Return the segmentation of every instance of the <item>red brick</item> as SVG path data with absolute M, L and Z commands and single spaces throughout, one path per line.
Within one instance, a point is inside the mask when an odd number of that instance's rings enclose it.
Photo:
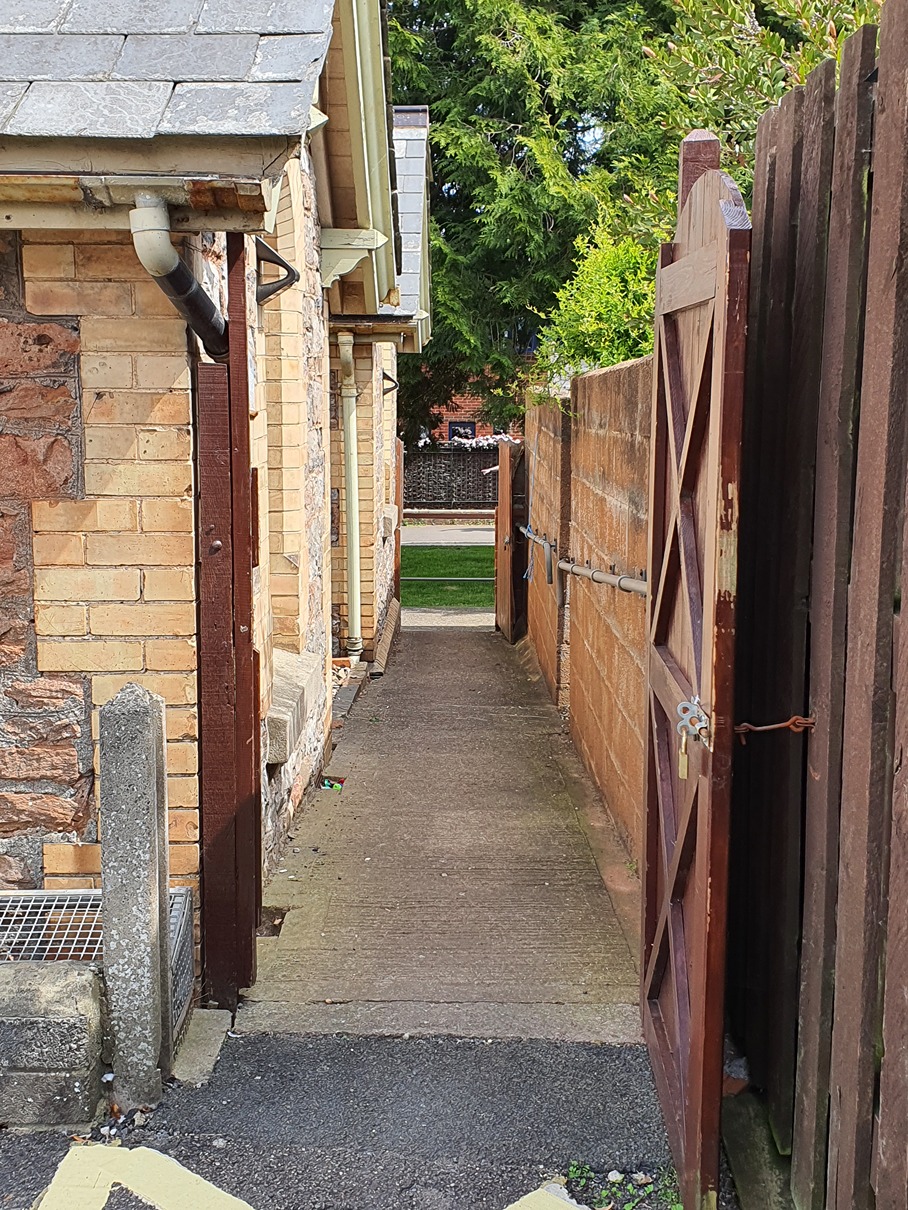
M 18 705 L 24 709 L 58 709 L 75 701 L 84 703 L 84 690 L 81 680 L 72 678 L 47 676 L 25 681 L 13 682 L 2 691 Z
M 18 436 L 10 434 L 0 434 L 0 496 L 24 499 L 46 499 L 74 495 L 74 470 L 72 448 L 64 438 L 57 436 Z
M 37 374 L 64 374 L 72 372 L 75 355 L 80 347 L 78 335 L 66 327 L 53 323 L 14 322 L 0 319 L 0 375 L 10 377 L 24 377 Z
M 88 793 L 81 793 L 71 798 L 48 794 L 0 792 L 0 838 L 31 832 L 81 832 L 89 818 Z
M 49 424 L 70 427 L 76 406 L 76 400 L 71 389 L 65 386 L 49 386 L 29 380 L 23 380 L 16 383 L 13 388 L 2 395 L 2 411 L 6 420 L 26 425 Z
M 80 777 L 78 758 L 75 748 L 70 744 L 55 744 L 12 748 L 0 747 L 0 778 L 19 781 L 34 780 L 46 780 L 74 786 Z
M 22 618 L 0 618 L 0 668 L 8 668 L 20 662 L 26 654 L 30 627 L 28 622 Z

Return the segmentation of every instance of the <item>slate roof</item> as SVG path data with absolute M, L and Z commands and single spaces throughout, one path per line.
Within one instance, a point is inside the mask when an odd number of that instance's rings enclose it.
M 0 0 L 0 136 L 39 137 L 151 138 L 157 135 L 299 136 L 307 129 L 312 101 L 330 37 L 333 0 Z
M 382 312 L 413 315 L 420 309 L 422 248 L 429 235 L 425 227 L 428 160 L 429 108 L 421 106 L 395 106 L 393 131 L 398 199 L 398 209 L 402 251 L 401 268 L 397 283 L 400 291 L 400 308 L 382 308 Z

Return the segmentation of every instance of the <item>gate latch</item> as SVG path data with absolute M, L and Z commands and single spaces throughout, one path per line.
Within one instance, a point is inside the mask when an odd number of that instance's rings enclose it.
M 688 775 L 688 748 L 690 741 L 701 742 L 707 750 L 711 750 L 710 720 L 702 708 L 699 697 L 695 695 L 692 700 L 683 702 L 676 708 L 679 719 L 676 729 L 680 737 L 679 764 L 679 777 L 684 781 Z

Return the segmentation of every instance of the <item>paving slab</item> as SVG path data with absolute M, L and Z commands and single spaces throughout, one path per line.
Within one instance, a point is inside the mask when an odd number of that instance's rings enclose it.
M 602 875 L 625 865 L 626 856 L 591 790 L 557 710 L 522 653 L 493 632 L 438 630 L 404 632 L 383 679 L 368 686 L 350 713 L 328 773 L 345 779 L 344 790 L 313 793 L 297 818 L 292 845 L 265 894 L 266 906 L 287 910 L 281 932 L 260 950 L 257 984 L 246 992 L 236 1023 L 243 1032 L 350 1030 L 359 1033 L 416 1033 L 638 1042 L 636 938 Z M 596 853 L 588 820 L 595 817 Z
M 401 543 L 405 546 L 495 546 L 495 525 L 475 524 L 404 524 L 401 529 Z

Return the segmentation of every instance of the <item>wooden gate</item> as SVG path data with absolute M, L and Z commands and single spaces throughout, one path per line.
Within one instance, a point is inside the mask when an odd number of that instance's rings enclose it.
M 662 249 L 657 277 L 656 334 L 650 486 L 650 592 L 648 602 L 648 773 L 642 985 L 644 1029 L 687 1210 L 714 1206 L 717 1189 L 722 1068 L 728 844 L 733 732 L 734 637 L 737 570 L 738 495 L 751 226 L 737 186 L 718 169 L 719 141 L 705 132 L 694 132 L 682 145 L 678 226 L 675 241 Z
M 526 525 L 526 472 L 523 446 L 503 441 L 499 445 L 498 486 L 498 501 L 495 520 L 495 609 L 496 627 L 512 644 L 526 632 L 526 588 L 527 546 L 526 539 L 520 527 Z

